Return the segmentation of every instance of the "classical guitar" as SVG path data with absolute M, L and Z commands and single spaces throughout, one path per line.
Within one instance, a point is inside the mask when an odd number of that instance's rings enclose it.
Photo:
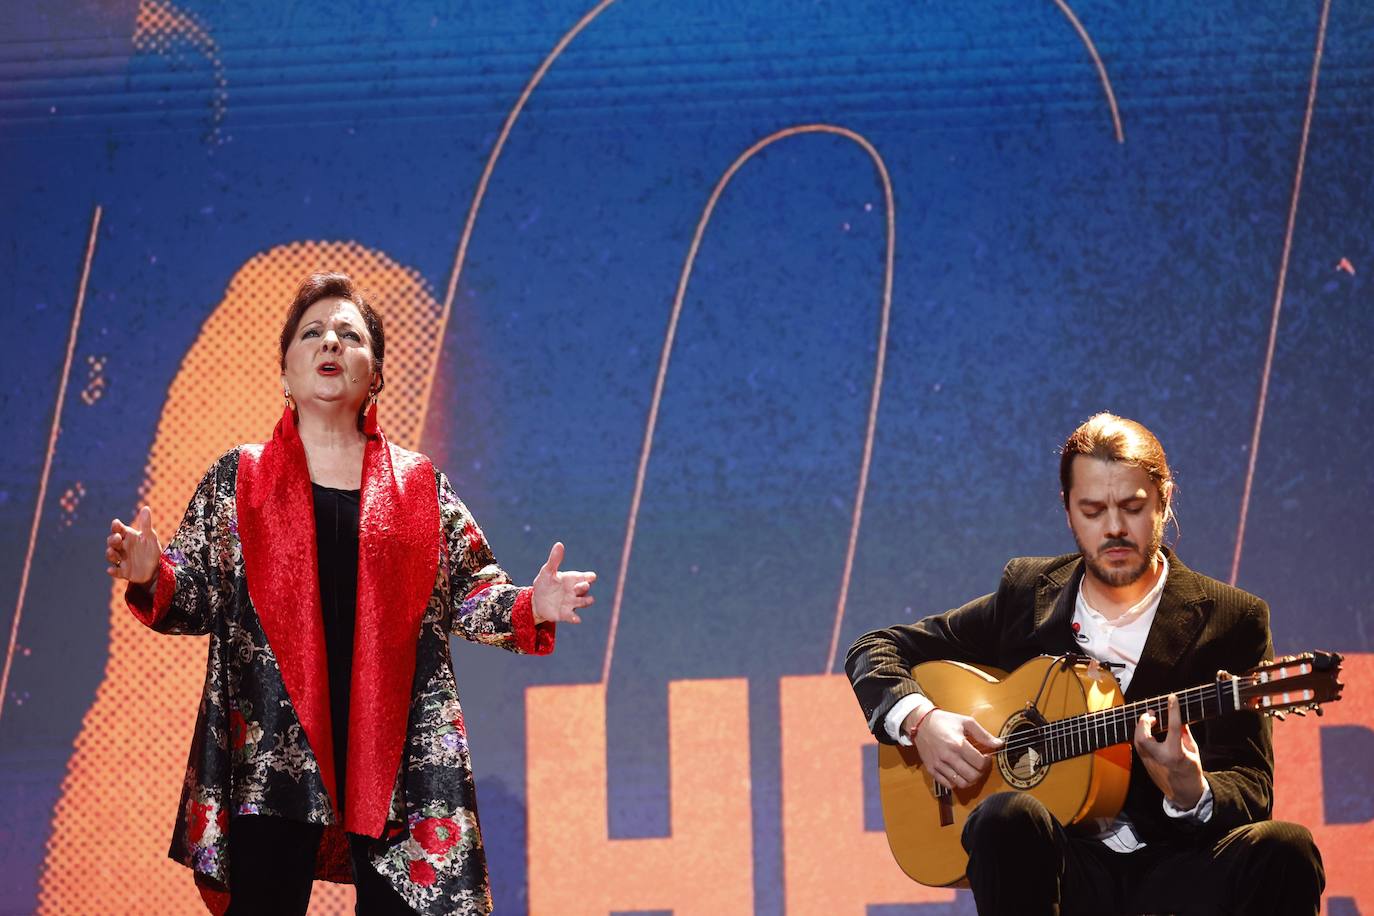
M 912 669 L 923 693 L 942 708 L 967 714 L 1005 741 L 987 774 L 975 785 L 952 791 L 938 784 L 920 762 L 914 748 L 884 744 L 879 747 L 879 785 L 887 837 L 896 862 L 913 880 L 929 886 L 963 885 L 968 859 L 959 839 L 968 813 L 987 796 L 1002 791 L 1030 791 L 1065 826 L 1095 818 L 1114 818 L 1125 801 L 1131 765 L 1133 735 L 1139 717 L 1148 710 L 1155 715 L 1160 733 L 1167 727 L 1167 694 L 1126 705 L 1114 676 L 1081 658 L 1043 656 L 1029 661 L 1011 673 L 954 662 L 930 661 Z M 1214 682 L 1177 692 L 1182 716 L 1187 723 L 1233 714 L 1269 714 L 1281 719 L 1286 712 L 1322 711 L 1319 704 L 1338 700 L 1343 685 L 1338 681 L 1342 655 L 1329 652 L 1307 652 L 1270 661 L 1238 676 L 1221 671 Z

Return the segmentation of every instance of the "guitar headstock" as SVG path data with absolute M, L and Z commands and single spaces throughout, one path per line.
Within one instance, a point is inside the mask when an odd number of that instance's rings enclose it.
M 1309 709 L 1321 714 L 1320 704 L 1339 701 L 1343 685 L 1339 680 L 1343 655 L 1334 652 L 1311 651 L 1286 656 L 1261 664 L 1235 679 L 1239 706 L 1281 718 L 1289 711 L 1302 715 Z

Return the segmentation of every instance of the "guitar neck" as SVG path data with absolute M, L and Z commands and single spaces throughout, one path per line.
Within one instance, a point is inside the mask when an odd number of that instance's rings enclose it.
M 1050 722 L 1034 730 L 1034 743 L 1040 746 L 1050 762 L 1088 754 L 1116 744 L 1132 742 L 1138 719 L 1147 711 L 1155 715 L 1157 731 L 1168 727 L 1168 695 L 1163 695 L 1136 702 Z M 1235 712 L 1243 708 L 1238 679 L 1231 677 L 1177 692 L 1181 717 L 1185 723 L 1193 723 Z

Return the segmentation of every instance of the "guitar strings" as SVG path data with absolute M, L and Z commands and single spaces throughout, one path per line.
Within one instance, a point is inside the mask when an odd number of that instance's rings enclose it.
M 1118 729 L 1133 728 L 1136 720 L 1146 711 L 1154 712 L 1161 720 L 1169 705 L 1166 695 L 1052 722 L 1045 726 L 1039 726 L 1013 736 L 996 753 L 1003 754 L 1039 745 L 1055 750 L 1054 743 L 1060 744 L 1059 750 L 1067 751 L 1083 744 L 1080 738 L 1116 735 Z M 1209 712 L 1220 712 L 1223 706 L 1218 692 L 1225 687 L 1223 681 L 1191 688 L 1178 692 L 1180 711 L 1185 721 L 1190 722 L 1208 717 Z M 1104 742 L 1103 747 L 1129 740 L 1127 736 Z M 1085 754 L 1089 749 L 1085 748 L 1074 753 L 1069 753 L 1058 759 Z M 1215 709 L 1209 710 L 1208 698 L 1216 698 Z M 1195 719 L 1191 715 L 1193 705 L 1197 706 L 1198 715 Z M 1249 678 L 1241 678 L 1242 682 L 1248 682 Z

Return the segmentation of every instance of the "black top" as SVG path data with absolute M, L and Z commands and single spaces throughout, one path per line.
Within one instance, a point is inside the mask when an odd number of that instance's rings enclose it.
M 330 488 L 312 482 L 319 582 L 327 663 L 339 820 L 342 821 L 345 792 L 353 642 L 357 597 L 360 507 L 360 491 Z

